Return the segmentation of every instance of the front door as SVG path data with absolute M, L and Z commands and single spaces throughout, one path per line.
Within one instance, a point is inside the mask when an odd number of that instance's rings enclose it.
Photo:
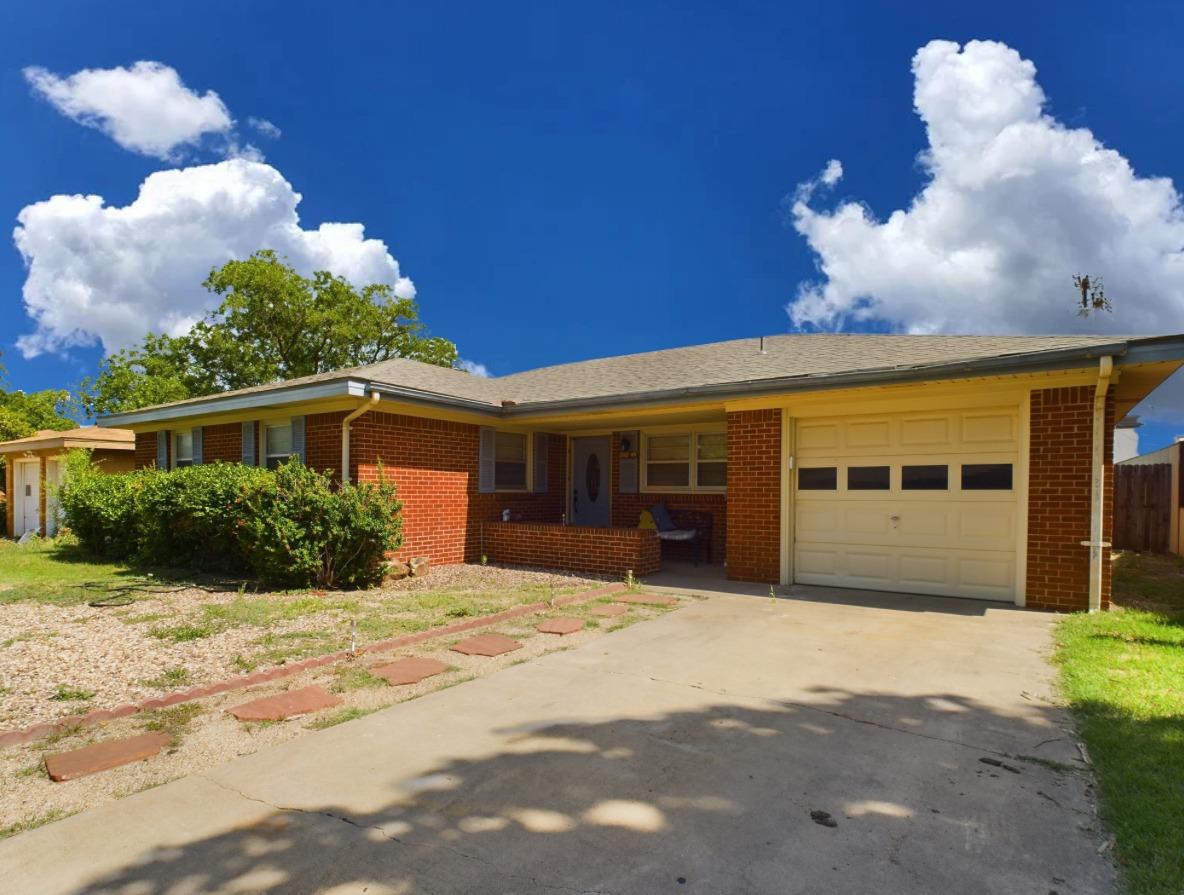
M 609 503 L 611 442 L 608 436 L 572 438 L 572 456 L 571 479 L 572 486 L 571 509 L 572 522 L 577 525 L 607 527 L 610 523 Z
M 18 492 L 16 496 L 17 502 L 14 509 L 14 521 L 16 529 L 14 535 L 18 537 L 28 531 L 39 532 L 40 528 L 39 510 L 40 492 L 39 482 L 40 474 L 39 460 L 17 461 L 14 471 L 14 484 Z

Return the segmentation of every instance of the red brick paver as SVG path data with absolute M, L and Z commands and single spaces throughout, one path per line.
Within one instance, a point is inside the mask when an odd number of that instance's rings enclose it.
M 339 705 L 341 700 L 321 687 L 315 685 L 271 696 L 260 698 L 227 710 L 240 721 L 278 720 Z
M 477 655 L 491 657 L 522 648 L 522 644 L 506 636 L 494 633 L 474 636 L 453 646 L 452 650 L 467 655 Z
M 561 617 L 545 620 L 536 626 L 536 630 L 542 633 L 555 634 L 561 636 L 577 632 L 585 627 L 585 620 L 569 617 Z
M 619 604 L 603 604 L 592 608 L 589 613 L 596 616 L 609 618 L 619 616 L 625 614 L 628 610 L 627 606 Z
M 650 593 L 627 593 L 614 596 L 614 601 L 618 603 L 624 603 L 665 606 L 677 604 L 678 600 L 674 597 Z
M 370 671 L 374 674 L 387 680 L 389 684 L 397 686 L 417 683 L 425 679 L 442 673 L 450 668 L 447 664 L 434 659 L 419 657 L 407 657 L 388 663 L 372 666 Z
M 131 737 L 103 742 L 67 752 L 47 756 L 45 762 L 47 771 L 51 779 L 56 782 L 68 781 L 154 756 L 163 748 L 172 743 L 172 736 L 162 732 L 151 732 Z

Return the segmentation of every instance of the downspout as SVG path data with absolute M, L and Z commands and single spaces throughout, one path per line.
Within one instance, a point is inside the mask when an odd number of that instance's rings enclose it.
M 1081 542 L 1090 549 L 1088 608 L 1091 613 L 1101 610 L 1103 571 L 1103 550 L 1111 545 L 1103 541 L 1104 487 L 1105 422 L 1106 400 L 1114 369 L 1113 358 L 1107 355 L 1100 358 L 1098 378 L 1094 399 L 1092 441 L 1091 525 L 1090 530 L 1090 540 Z
M 341 425 L 342 471 L 341 480 L 343 485 L 350 482 L 349 464 L 350 456 L 350 443 L 351 423 L 377 405 L 380 400 L 380 394 L 376 391 L 372 391 L 368 399 L 344 418 Z

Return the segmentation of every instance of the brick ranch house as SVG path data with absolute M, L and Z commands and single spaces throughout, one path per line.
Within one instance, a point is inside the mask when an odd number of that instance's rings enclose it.
M 653 530 L 637 528 L 642 511 L 660 502 L 710 532 L 709 557 L 736 581 L 809 584 L 978 598 L 1062 611 L 1108 605 L 1112 425 L 1184 362 L 1184 336 L 1137 338 L 1070 336 L 924 336 L 819 334 L 747 339 L 561 365 L 491 379 L 401 359 L 109 416 L 101 423 L 135 431 L 136 465 L 168 467 L 218 461 L 273 465 L 295 453 L 310 465 L 356 482 L 374 480 L 383 468 L 404 502 L 404 557 L 424 555 L 437 564 L 490 560 L 618 575 L 631 568 L 639 577 L 658 571 L 662 547 Z

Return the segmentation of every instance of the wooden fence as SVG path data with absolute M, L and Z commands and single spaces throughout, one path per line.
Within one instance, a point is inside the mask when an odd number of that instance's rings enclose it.
M 1114 529 L 1113 544 L 1116 549 L 1124 549 L 1165 553 L 1169 551 L 1171 516 L 1173 497 L 1171 486 L 1171 464 L 1115 465 L 1114 470 Z

